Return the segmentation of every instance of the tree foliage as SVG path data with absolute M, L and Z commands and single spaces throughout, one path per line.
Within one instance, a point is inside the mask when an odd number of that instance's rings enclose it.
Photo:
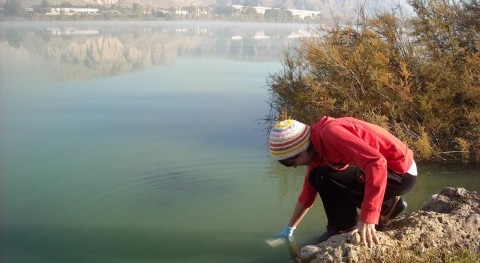
M 275 9 L 267 9 L 265 12 L 264 17 L 266 21 L 272 21 L 285 22 L 289 22 L 293 20 L 293 16 L 291 12 L 287 10 L 278 8 L 273 8 Z
M 308 123 L 314 123 L 320 115 L 338 116 L 353 116 L 383 126 L 411 145 L 416 150 L 417 158 L 433 160 L 450 160 L 460 158 L 465 162 L 480 162 L 480 33 L 480 9 L 476 0 L 462 0 L 458 2 L 443 0 L 409 0 L 415 12 L 414 16 L 406 18 L 397 10 L 379 14 L 371 18 L 367 17 L 360 10 L 357 23 L 345 26 L 338 24 L 328 29 L 316 28 L 317 37 L 303 39 L 297 47 L 295 53 L 286 52 L 283 61 L 283 71 L 270 75 L 267 81 L 271 92 L 272 118 L 277 118 L 281 113 Z
M 4 11 L 4 15 L 7 16 L 14 16 L 21 17 L 25 16 L 25 9 L 18 0 L 6 0 L 5 2 Z

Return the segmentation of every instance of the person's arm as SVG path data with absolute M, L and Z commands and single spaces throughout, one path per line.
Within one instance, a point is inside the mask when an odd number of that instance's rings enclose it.
M 288 224 L 288 226 L 293 227 L 295 228 L 302 220 L 307 213 L 309 209 L 299 202 L 297 201 L 296 205 L 290 220 Z
M 293 231 L 297 228 L 296 227 L 302 220 L 307 213 L 309 209 L 313 204 L 316 198 L 317 192 L 308 182 L 308 173 L 306 174 L 304 183 L 302 191 L 295 206 L 294 210 L 292 214 L 289 222 L 282 232 L 281 231 L 276 237 L 284 237 L 289 238 L 293 235 Z
M 309 208 L 304 206 L 301 202 L 297 202 L 290 220 L 288 224 L 284 229 L 283 231 L 279 233 L 276 237 L 278 237 L 291 238 L 296 227 L 302 220 L 304 216 L 305 216 L 309 209 Z

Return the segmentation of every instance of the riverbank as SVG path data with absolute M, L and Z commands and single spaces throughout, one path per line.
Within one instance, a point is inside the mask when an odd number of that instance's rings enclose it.
M 318 245 L 309 245 L 300 249 L 300 257 L 290 262 L 401 262 L 446 262 L 445 258 L 456 258 L 455 262 L 459 261 L 466 262 L 480 262 L 480 198 L 476 192 L 467 190 L 463 188 L 453 188 L 449 187 L 443 189 L 440 194 L 433 195 L 430 201 L 419 210 L 393 220 L 383 231 L 376 232 L 381 244 L 370 249 L 359 243 L 359 237 L 350 238 L 346 235 L 337 235 Z

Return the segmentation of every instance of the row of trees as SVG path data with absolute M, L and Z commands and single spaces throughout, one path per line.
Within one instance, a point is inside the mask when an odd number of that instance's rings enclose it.
M 315 122 L 320 115 L 341 116 L 353 116 L 383 126 L 413 147 L 419 159 L 440 161 L 461 160 L 465 163 L 471 162 L 480 163 L 480 19 L 480 5 L 474 0 L 445 1 L 441 0 L 408 0 L 415 13 L 406 19 L 398 9 L 368 18 L 360 10 L 356 24 L 342 27 L 339 23 L 327 32 L 318 30 L 321 37 L 306 39 L 299 44 L 295 53 L 286 53 L 283 62 L 283 71 L 270 75 L 267 81 L 270 89 L 272 112 L 266 119 L 271 120 L 287 116 L 309 123 Z

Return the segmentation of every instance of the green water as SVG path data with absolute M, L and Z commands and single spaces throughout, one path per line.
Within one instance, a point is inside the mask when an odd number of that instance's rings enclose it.
M 303 182 L 304 168 L 288 169 L 280 166 L 269 158 L 262 119 L 268 112 L 266 76 L 281 69 L 280 57 L 283 50 L 296 42 L 293 36 L 307 25 L 204 23 L 86 23 L 1 23 L 1 25 L 0 179 L 0 262 L 285 262 L 289 259 L 287 248 L 271 249 L 264 241 L 279 232 L 287 222 Z M 471 190 L 480 190 L 479 170 L 454 167 L 440 168 L 419 164 L 420 175 L 417 187 L 406 196 L 410 210 L 419 209 L 429 197 L 446 186 L 461 186 Z M 319 201 L 295 233 L 298 243 L 324 230 L 326 221 Z

